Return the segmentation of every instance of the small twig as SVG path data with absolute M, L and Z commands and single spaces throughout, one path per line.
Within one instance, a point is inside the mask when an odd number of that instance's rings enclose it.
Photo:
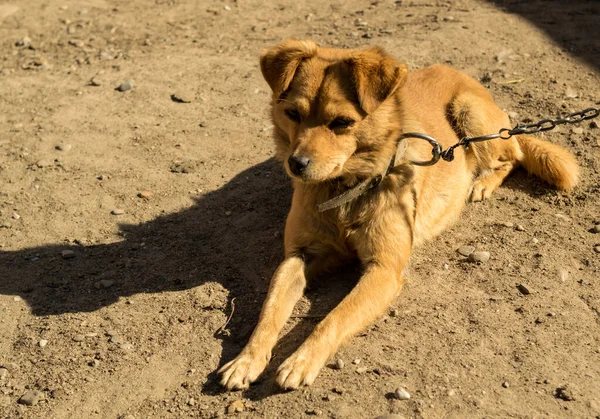
M 499 82 L 497 82 L 497 84 L 502 85 L 515 84 L 520 83 L 526 80 L 527 79 L 523 78 L 521 79 L 517 79 L 505 81 Z
M 227 325 L 229 324 L 233 316 L 235 309 L 235 299 L 237 298 L 233 297 L 231 301 L 231 311 L 224 325 L 220 327 L 217 331 L 217 334 L 225 333 Z

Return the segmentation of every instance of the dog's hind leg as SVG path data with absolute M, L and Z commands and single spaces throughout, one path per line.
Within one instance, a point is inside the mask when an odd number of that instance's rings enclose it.
M 510 121 L 507 115 L 496 105 L 491 96 L 484 88 L 472 79 L 466 79 L 462 89 L 452 100 L 448 106 L 447 113 L 449 121 L 459 137 L 474 137 L 497 133 L 502 128 L 510 127 Z M 498 139 L 471 144 L 467 153 L 467 160 L 471 167 L 472 172 L 477 175 L 473 185 L 470 197 L 471 201 L 479 201 L 489 198 L 505 179 L 518 165 L 523 156 L 516 138 L 511 138 L 507 140 Z

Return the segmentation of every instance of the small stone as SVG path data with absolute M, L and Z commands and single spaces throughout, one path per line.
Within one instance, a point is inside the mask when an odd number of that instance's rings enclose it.
M 195 172 L 195 168 L 193 165 L 185 163 L 176 163 L 171 166 L 170 171 L 174 173 L 182 173 L 186 174 L 193 173 Z
M 362 374 L 368 371 L 368 368 L 366 367 L 360 367 L 356 369 L 356 373 L 361 374 Z
M 340 370 L 344 368 L 345 364 L 343 360 L 338 358 L 333 365 L 333 369 Z
M 114 336 L 118 335 L 118 331 L 114 330 L 115 329 L 111 329 L 106 332 L 106 335 L 111 336 L 111 337 Z
M 411 396 L 405 388 L 401 387 L 400 387 L 396 389 L 394 393 L 395 397 L 399 400 L 407 400 L 411 398 Z
M 126 351 L 130 351 L 134 349 L 134 348 L 133 344 L 129 343 L 125 343 L 120 344 L 119 348 Z
M 63 259 L 71 259 L 76 257 L 76 255 L 74 251 L 70 250 L 65 250 L 61 252 L 61 255 Z
M 517 289 L 524 295 L 528 295 L 531 294 L 531 289 L 525 284 L 522 283 L 517 285 Z
M 122 209 L 118 208 L 114 209 L 111 212 L 112 215 L 122 215 L 126 212 Z
M 0 367 L 0 381 L 3 381 L 7 379 L 9 375 L 9 373 L 8 369 L 4 368 L 5 367 Z
M 226 410 L 227 414 L 239 413 L 244 411 L 245 407 L 244 403 L 240 400 L 236 400 L 228 406 Z
M 196 404 L 196 400 L 194 398 L 190 398 L 187 402 L 188 405 L 191 406 L 195 406 Z
M 85 336 L 81 334 L 77 334 L 73 336 L 72 340 L 76 342 L 83 342 L 85 340 Z
M 116 336 L 112 336 L 109 340 L 111 343 L 120 344 L 125 343 L 122 337 L 118 335 L 114 335 Z
M 130 80 L 124 82 L 115 89 L 119 91 L 122 92 L 123 92 L 127 91 L 133 88 L 133 84 Z
M 555 394 L 554 394 L 556 398 L 566 401 L 574 401 L 575 399 L 573 392 L 569 387 L 568 385 L 564 385 L 564 386 L 559 387 L 555 390 Z
M 392 309 L 390 312 L 390 317 L 398 317 L 400 315 L 400 311 L 397 309 Z
M 573 129 L 572 127 L 572 132 L 575 134 L 579 135 L 583 134 L 584 131 L 582 127 L 574 127 Z
M 454 397 L 456 394 L 456 390 L 452 389 L 451 389 L 447 391 L 447 396 L 450 397 Z
M 516 228 L 516 230 L 521 232 L 525 231 L 525 227 L 521 225 L 517 225 Z
M 37 167 L 42 168 L 54 165 L 54 161 L 50 159 L 41 159 L 36 162 Z
M 502 387 L 507 388 L 511 387 L 510 386 L 509 382 L 508 381 L 504 381 L 502 384 Z
M 193 102 L 195 98 L 193 93 L 188 91 L 180 90 L 178 90 L 171 95 L 171 99 L 175 102 L 180 103 L 189 103 Z
M 102 279 L 94 284 L 95 288 L 99 289 L 104 288 L 108 288 L 112 287 L 115 283 L 115 281 L 114 280 L 106 279 Z
M 596 129 L 600 126 L 599 125 L 596 121 L 591 121 L 589 125 L 590 128 L 592 129 Z
M 351 362 L 356 365 L 360 364 L 361 360 L 362 359 L 357 359 L 359 358 L 355 359 Z
M 590 232 L 596 234 L 600 233 L 600 224 L 599 224 L 594 225 L 590 230 Z
M 538 239 L 534 237 L 535 238 L 531 238 L 533 239 L 531 240 L 533 244 L 538 244 L 539 242 L 539 240 Z
M 500 224 L 505 227 L 510 228 L 514 227 L 514 223 L 510 222 L 505 222 Z
M 596 253 L 600 253 L 600 245 L 595 245 L 597 246 L 593 246 L 595 247 L 593 248 Z
M 48 340 L 44 339 L 41 339 L 38 343 L 38 345 L 42 348 L 43 348 L 48 345 Z
M 30 47 L 32 42 L 30 37 L 26 36 L 25 37 L 15 43 L 16 46 L 23 47 Z
M 146 190 L 145 190 L 138 193 L 138 197 L 145 199 L 149 199 L 153 196 L 153 192 Z
M 475 247 L 471 246 L 462 246 L 457 249 L 457 251 L 458 253 L 463 256 L 468 257 L 475 251 Z
M 561 281 L 565 282 L 568 279 L 569 275 L 568 271 L 563 269 L 562 268 L 559 272 L 559 276 Z
M 95 76 L 90 79 L 90 85 L 95 86 L 97 87 L 102 85 L 104 82 L 102 78 L 98 76 Z
M 71 144 L 60 144 L 55 147 L 57 150 L 66 152 L 71 150 L 72 146 Z
M 225 214 L 227 216 L 231 216 L 232 215 L 232 211 L 226 211 Z
M 323 413 L 323 411 L 319 409 L 309 409 L 304 412 L 308 415 L 317 416 L 321 416 Z
M 22 217 L 17 213 L 15 211 L 12 215 L 12 218 L 16 220 L 18 220 Z
M 475 251 L 468 256 L 468 260 L 471 262 L 478 263 L 483 263 L 487 262 L 490 258 L 490 253 L 486 251 Z
M 395 414 L 387 414 L 383 415 L 376 417 L 376 419 L 405 419 L 405 417 L 401 415 Z M 396 4 L 399 5 L 401 2 L 398 0 L 396 0 Z
M 36 390 L 29 390 L 19 398 L 18 403 L 23 405 L 30 406 L 34 406 L 40 401 L 44 399 L 44 393 L 41 392 Z

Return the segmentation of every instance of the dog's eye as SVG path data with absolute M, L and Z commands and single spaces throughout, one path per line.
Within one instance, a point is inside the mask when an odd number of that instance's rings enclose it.
M 299 112 L 295 110 L 291 109 L 285 109 L 284 113 L 289 119 L 295 122 L 299 123 L 301 122 L 301 118 Z
M 343 129 L 348 128 L 354 124 L 355 122 L 354 120 L 346 118 L 337 118 L 331 122 L 328 127 L 332 130 L 339 129 Z

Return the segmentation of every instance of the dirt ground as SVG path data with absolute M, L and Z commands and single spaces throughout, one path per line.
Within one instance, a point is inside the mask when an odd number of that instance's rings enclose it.
M 250 336 L 272 273 L 282 258 L 282 229 L 291 194 L 289 181 L 273 157 L 268 107 L 269 91 L 258 69 L 258 52 L 286 38 L 310 38 L 325 46 L 348 47 L 380 45 L 414 69 L 438 62 L 449 64 L 484 82 L 515 123 L 557 116 L 600 104 L 600 4 L 597 0 L 547 1 L 373 1 L 139 0 L 1 0 L 0 7 L 0 418 L 30 418 L 301 417 L 370 418 L 393 412 L 405 418 L 542 417 L 600 418 L 600 247 L 600 235 L 591 231 L 600 221 L 600 129 L 591 122 L 558 128 L 544 137 L 574 151 L 583 170 L 581 185 L 570 196 L 554 191 L 537 179 L 517 171 L 489 202 L 468 205 L 459 223 L 434 241 L 417 250 L 406 273 L 408 284 L 388 315 L 350 341 L 337 355 L 346 364 L 341 370 L 325 367 L 312 388 L 282 393 L 274 383 L 274 370 L 301 342 L 321 318 L 350 289 L 357 276 L 353 268 L 314 284 L 300 303 L 263 379 L 245 392 L 222 392 L 213 371 L 236 355 Z M 491 252 L 491 259 L 482 265 L 469 264 L 456 250 L 465 244 Z M 393 396 L 397 387 L 404 387 L 413 397 L 400 401 Z M 18 399 L 37 390 L 33 407 L 18 403 Z M 134 87 L 123 92 L 115 89 L 128 80 Z

